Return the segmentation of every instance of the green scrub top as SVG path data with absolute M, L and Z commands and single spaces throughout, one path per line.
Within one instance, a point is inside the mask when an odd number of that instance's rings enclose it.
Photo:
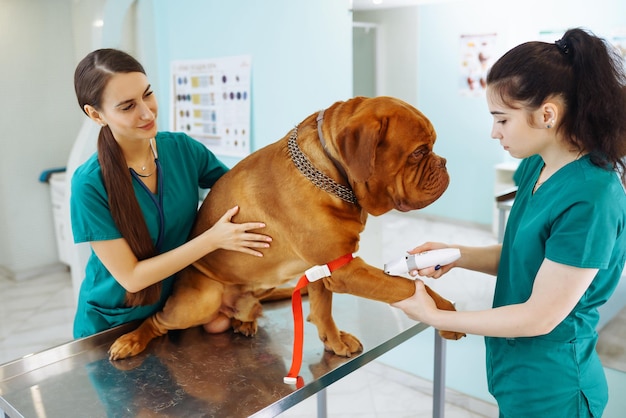
M 619 282 L 626 258 L 626 195 L 616 173 L 596 166 L 585 156 L 563 167 L 551 177 L 533 194 L 532 190 L 541 172 L 543 161 L 538 155 L 522 161 L 514 176 L 518 190 L 508 221 L 503 243 L 493 305 L 495 307 L 525 302 L 530 296 L 535 277 L 544 258 L 559 263 L 581 268 L 600 269 L 590 286 L 569 315 L 550 333 L 542 336 L 523 338 L 500 338 L 486 337 L 486 355 L 489 390 L 498 402 L 501 417 L 600 417 L 608 400 L 608 390 L 603 368 L 595 349 L 597 338 L 596 328 L 599 318 L 597 308 L 606 302 Z
M 166 252 L 186 243 L 195 219 L 200 197 L 199 188 L 210 188 L 228 169 L 202 144 L 183 133 L 159 132 L 155 138 L 162 175 L 162 189 L 158 190 L 154 200 L 136 179 L 132 179 L 135 193 L 147 224 L 151 236 L 155 244 L 159 234 L 160 224 L 159 210 L 156 203 L 162 193 L 164 223 L 163 240 L 159 251 Z M 161 309 L 172 290 L 174 275 L 162 281 L 161 299 L 156 303 L 148 306 L 128 307 L 124 304 L 125 290 L 111 275 L 92 250 L 86 266 L 85 277 L 81 285 L 74 323 L 74 338 L 81 338 L 138 319 L 146 318 Z M 96 153 L 76 170 L 72 178 L 72 189 L 70 207 L 73 236 L 75 243 L 117 239 L 122 237 L 111 216 L 107 195 L 101 176 L 101 170 Z

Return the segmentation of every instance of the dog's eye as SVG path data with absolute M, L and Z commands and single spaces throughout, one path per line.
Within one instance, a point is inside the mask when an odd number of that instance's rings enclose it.
M 417 160 L 422 159 L 429 151 L 427 147 L 421 147 L 417 149 L 411 154 L 411 157 Z

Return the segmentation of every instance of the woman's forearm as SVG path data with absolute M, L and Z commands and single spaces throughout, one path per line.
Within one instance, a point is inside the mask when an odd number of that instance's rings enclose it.
M 556 324 L 547 317 L 541 317 L 530 312 L 525 304 L 518 304 L 505 306 L 488 310 L 476 311 L 457 311 L 453 312 L 440 310 L 433 317 L 425 320 L 437 329 L 452 330 L 468 334 L 508 338 L 535 336 L 549 333 Z
M 502 247 L 500 243 L 492 246 L 482 247 L 458 246 L 452 246 L 459 248 L 461 252 L 461 258 L 456 263 L 456 267 L 462 268 L 492 275 L 497 275 L 501 251 Z
M 183 269 L 199 259 L 209 252 L 213 251 L 219 247 L 211 235 L 203 234 L 170 251 L 142 260 L 138 260 L 124 239 L 119 239 L 108 241 L 91 242 L 93 250 L 121 286 L 125 288 L 128 292 L 135 293 L 172 275 Z
M 91 242 L 92 247 L 99 258 L 116 280 L 129 292 L 135 293 L 174 274 L 198 260 L 205 255 L 219 248 L 246 253 L 256 257 L 264 255 L 257 249 L 268 248 L 271 241 L 271 237 L 255 232 L 265 227 L 265 224 L 258 222 L 249 222 L 241 224 L 232 223 L 231 218 L 238 212 L 238 206 L 230 209 L 208 230 L 180 246 L 167 252 L 139 261 L 124 238 L 112 240 Z

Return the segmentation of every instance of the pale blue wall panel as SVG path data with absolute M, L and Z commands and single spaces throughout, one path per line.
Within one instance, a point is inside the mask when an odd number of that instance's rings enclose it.
M 281 138 L 294 126 L 310 114 L 337 101 L 349 99 L 352 93 L 352 17 L 347 1 L 327 0 L 314 1 L 270 0 L 259 1 L 251 0 L 194 0 L 166 1 L 154 1 L 155 29 L 159 87 L 159 100 L 161 108 L 160 123 L 163 128 L 169 128 L 169 120 L 164 109 L 169 110 L 170 61 L 240 55 L 252 55 L 252 93 L 251 136 L 253 151 Z M 234 164 L 238 159 L 224 158 L 226 164 Z

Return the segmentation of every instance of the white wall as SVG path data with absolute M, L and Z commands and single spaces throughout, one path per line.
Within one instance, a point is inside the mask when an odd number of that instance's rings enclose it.
M 65 166 L 68 154 L 77 132 L 81 116 L 74 96 L 72 79 L 74 66 L 72 25 L 71 14 L 72 0 L 0 0 L 0 56 L 2 60 L 0 72 L 0 203 L 0 270 L 20 276 L 27 276 L 32 269 L 55 264 L 57 259 L 51 208 L 49 185 L 37 182 L 41 171 L 48 168 Z

